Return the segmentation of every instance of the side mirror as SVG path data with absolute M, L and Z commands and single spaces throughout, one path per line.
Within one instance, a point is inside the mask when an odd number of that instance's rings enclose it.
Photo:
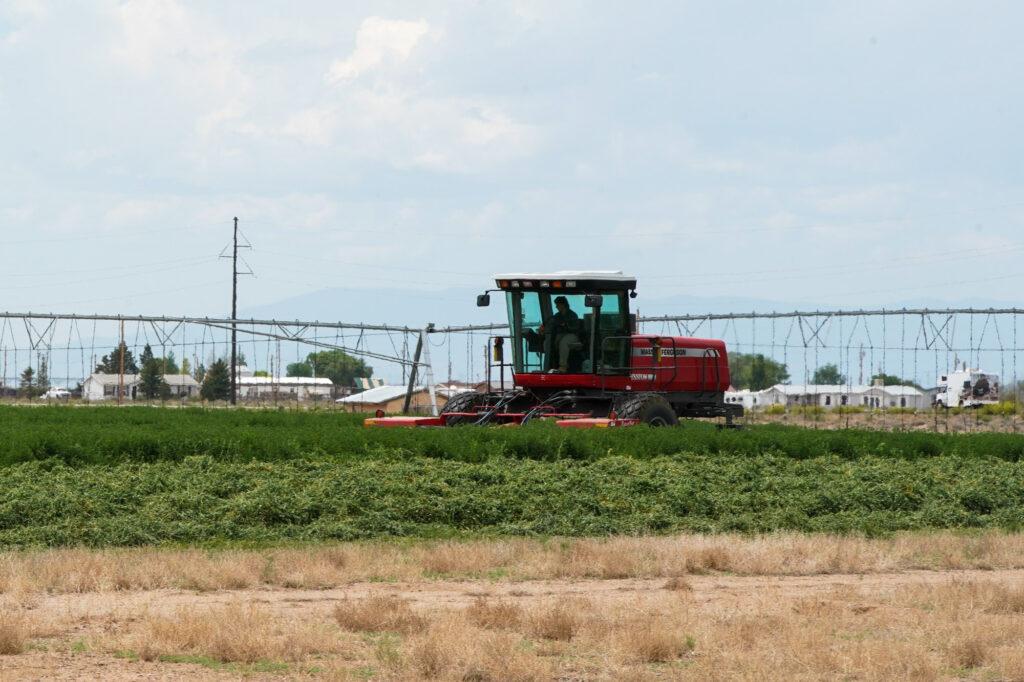
M 590 294 L 585 294 L 585 306 L 589 308 L 601 308 L 603 301 L 602 295 Z
M 490 304 L 490 295 L 485 293 L 477 296 L 477 307 L 488 307 Z

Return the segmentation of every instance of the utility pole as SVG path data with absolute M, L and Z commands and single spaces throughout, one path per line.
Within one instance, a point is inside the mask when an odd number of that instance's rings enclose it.
M 237 267 L 238 253 L 238 218 L 234 216 L 232 267 L 233 271 L 232 286 L 232 306 L 231 315 L 232 319 L 231 332 L 231 387 L 230 404 L 235 406 L 237 397 L 237 378 L 236 374 L 237 346 L 236 340 L 237 330 L 236 322 L 237 316 L 237 291 L 238 271 Z
M 117 404 L 121 406 L 124 390 L 124 379 L 125 357 L 125 352 L 126 350 L 124 338 L 124 320 L 120 320 L 120 343 L 118 348 L 119 360 L 119 385 L 117 399 Z
M 232 291 L 231 314 L 231 349 L 230 358 L 231 368 L 230 375 L 231 379 L 230 404 L 235 406 L 237 399 L 237 289 L 239 274 L 252 275 L 253 271 L 244 260 L 242 261 L 246 266 L 248 270 L 240 272 L 238 268 L 239 257 L 238 253 L 239 249 L 252 248 L 250 243 L 246 239 L 243 244 L 239 244 L 239 236 L 238 217 L 233 218 L 233 237 L 231 245 L 222 250 L 220 257 L 232 259 Z M 230 257 L 225 253 L 229 247 L 231 251 Z

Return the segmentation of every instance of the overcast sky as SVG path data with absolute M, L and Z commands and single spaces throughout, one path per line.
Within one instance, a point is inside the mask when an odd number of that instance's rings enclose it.
M 645 295 L 727 295 L 864 307 L 921 297 L 1015 299 L 1024 280 L 1023 136 L 1024 4 L 1009 2 L 528 2 L 241 2 L 0 0 L 0 254 L 0 309 L 210 314 L 229 308 L 229 263 L 217 259 L 236 215 L 255 249 L 244 255 L 259 277 L 243 282 L 242 304 L 257 305 L 326 287 L 477 288 L 495 271 L 579 268 L 623 269 L 638 276 Z

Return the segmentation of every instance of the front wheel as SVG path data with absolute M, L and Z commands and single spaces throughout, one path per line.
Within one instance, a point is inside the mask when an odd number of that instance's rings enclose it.
M 617 417 L 621 419 L 637 419 L 642 423 L 657 427 L 678 425 L 678 418 L 672 406 L 662 395 L 653 393 L 638 393 L 626 396 L 616 401 L 614 408 Z

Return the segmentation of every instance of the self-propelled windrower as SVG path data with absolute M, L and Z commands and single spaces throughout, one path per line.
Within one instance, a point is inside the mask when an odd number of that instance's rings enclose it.
M 513 386 L 505 390 L 477 391 L 454 394 L 437 417 L 379 417 L 366 419 L 367 426 L 449 426 L 469 424 L 520 424 L 536 419 L 550 419 L 565 427 L 595 427 L 646 424 L 654 426 L 676 425 L 680 417 L 724 417 L 727 424 L 742 413 L 742 406 L 725 403 L 724 394 L 730 384 L 727 350 L 722 340 L 638 333 L 635 315 L 630 312 L 629 302 L 636 297 L 636 278 L 609 271 L 566 271 L 542 274 L 532 273 L 496 274 L 496 287 L 477 297 L 478 306 L 490 306 L 492 291 L 503 294 L 508 312 L 509 334 L 492 338 L 493 361 L 511 368 Z

